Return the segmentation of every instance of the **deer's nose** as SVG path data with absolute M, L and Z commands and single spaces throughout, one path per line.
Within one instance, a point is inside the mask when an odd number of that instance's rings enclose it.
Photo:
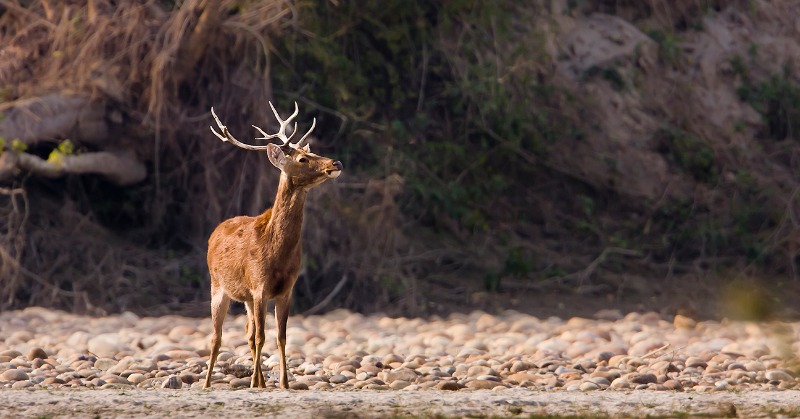
M 336 167 L 337 170 L 343 170 L 343 166 L 341 162 L 339 161 L 334 161 L 333 166 Z

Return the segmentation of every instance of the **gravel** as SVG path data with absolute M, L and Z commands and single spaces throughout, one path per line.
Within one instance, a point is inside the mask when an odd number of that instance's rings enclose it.
M 611 320 L 538 318 L 510 311 L 495 316 L 479 312 L 429 319 L 370 316 L 339 310 L 320 316 L 292 316 L 289 321 L 287 347 L 290 376 L 290 394 L 388 393 L 396 395 L 417 394 L 424 398 L 470 398 L 474 393 L 515 394 L 515 399 L 550 394 L 639 394 L 695 395 L 704 394 L 775 394 L 782 390 L 799 388 L 796 373 L 799 323 L 768 323 L 697 321 L 680 316 L 666 319 L 656 313 L 602 316 Z M 0 389 L 21 389 L 36 394 L 38 389 L 69 390 L 83 395 L 87 389 L 110 391 L 133 391 L 146 390 L 199 397 L 206 372 L 211 328 L 210 320 L 170 316 L 155 318 L 141 317 L 128 312 L 115 316 L 89 317 L 34 307 L 0 313 Z M 244 333 L 245 316 L 228 316 L 212 387 L 216 390 L 248 389 L 253 363 Z M 274 324 L 268 320 L 264 362 L 269 398 L 277 394 L 277 359 Z

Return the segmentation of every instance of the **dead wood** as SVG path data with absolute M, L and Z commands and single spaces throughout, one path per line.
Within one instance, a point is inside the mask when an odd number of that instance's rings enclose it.
M 40 176 L 51 178 L 61 177 L 70 174 L 98 174 L 104 176 L 117 185 L 125 186 L 137 183 L 145 179 L 147 173 L 144 165 L 129 152 L 110 151 L 92 152 L 76 155 L 59 155 L 54 159 L 44 159 L 35 155 L 27 153 L 16 154 L 13 150 L 0 155 L 0 181 L 6 180 L 15 174 L 17 169 Z

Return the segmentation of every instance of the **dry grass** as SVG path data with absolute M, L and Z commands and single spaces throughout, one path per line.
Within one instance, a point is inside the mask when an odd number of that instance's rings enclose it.
M 272 119 L 265 100 L 272 98 L 284 110 L 296 99 L 304 105 L 302 119 L 340 112 L 313 103 L 303 91 L 289 92 L 289 86 L 270 86 L 272 59 L 286 59 L 273 46 L 275 38 L 304 31 L 294 25 L 304 3 L 287 0 L 253 2 L 189 0 L 175 4 L 167 1 L 29 1 L 0 0 L 0 111 L 18 100 L 49 94 L 72 92 L 90 96 L 105 109 L 114 145 L 131 148 L 149 169 L 147 181 L 124 191 L 92 176 L 50 180 L 23 176 L 0 193 L 0 310 L 34 304 L 94 313 L 116 311 L 208 313 L 205 241 L 216 223 L 228 217 L 262 212 L 273 201 L 278 175 L 262 155 L 245 152 L 215 140 L 208 132 L 212 105 L 237 137 L 249 138 L 252 124 L 263 126 Z M 318 312 L 337 305 L 363 311 L 382 310 L 405 314 L 425 313 L 425 287 L 446 276 L 448 294 L 455 294 L 467 277 L 479 283 L 488 269 L 502 273 L 512 261 L 509 249 L 536 258 L 535 269 L 519 268 L 503 281 L 509 289 L 578 288 L 591 285 L 607 266 L 633 271 L 674 273 L 676 258 L 685 272 L 698 273 L 701 262 L 721 266 L 731 263 L 731 247 L 720 258 L 706 253 L 706 244 L 672 245 L 679 232 L 651 229 L 651 220 L 669 203 L 666 199 L 650 204 L 625 203 L 624 192 L 563 168 L 558 161 L 574 157 L 570 145 L 543 151 L 514 143 L 497 129 L 508 121 L 522 121 L 527 132 L 539 135 L 544 126 L 526 126 L 537 111 L 551 126 L 594 128 L 590 106 L 571 99 L 543 48 L 511 37 L 505 47 L 494 42 L 495 27 L 472 24 L 464 18 L 451 33 L 441 33 L 426 54 L 439 55 L 420 69 L 424 81 L 427 65 L 448 66 L 461 87 L 486 87 L 460 92 L 470 119 L 462 131 L 446 113 L 432 116 L 443 124 L 440 138 L 423 131 L 415 141 L 462 138 L 480 131 L 480 140 L 498 144 L 490 162 L 459 167 L 460 173 L 438 173 L 416 161 L 393 163 L 367 181 L 347 170 L 341 179 L 314 190 L 308 200 L 304 244 L 306 266 L 295 290 L 298 311 Z M 781 255 L 780 273 L 797 277 L 797 186 L 788 164 L 760 165 L 755 156 L 738 152 L 705 128 L 692 104 L 692 89 L 678 84 L 652 87 L 651 110 L 670 125 L 708 140 L 721 174 L 749 167 L 757 189 L 778 186 L 762 203 L 782 213 L 773 227 L 752 226 L 753 241 L 768 246 L 760 251 Z M 451 215 L 430 212 L 424 199 L 410 203 L 407 181 L 414 170 L 448 187 L 482 180 L 481 166 L 496 165 L 507 151 L 526 164 L 524 170 L 517 168 L 514 191 L 474 204 L 487 215 L 486 228 L 471 231 Z M 601 0 L 584 2 L 580 13 L 601 12 L 618 14 L 645 29 L 668 31 L 700 25 L 704 10 L 728 3 L 720 0 Z M 700 184 L 697 199 L 687 205 L 707 211 L 690 230 L 727 217 L 723 233 L 734 236 L 731 210 L 740 189 Z M 369 131 L 366 142 L 391 143 L 378 111 L 368 106 L 367 117 L 342 117 L 342 129 Z M 408 228 L 419 225 L 404 205 L 418 205 L 440 234 Z M 625 247 L 609 239 L 639 240 L 646 258 L 613 251 Z M 794 147 L 786 141 L 769 145 L 758 159 L 777 152 L 793 162 Z M 312 145 L 316 152 L 341 158 L 343 146 L 320 141 Z M 556 88 L 547 99 L 529 89 L 531 83 Z M 536 28 L 526 27 L 515 35 L 526 41 L 539 39 Z M 43 141 L 30 151 L 44 156 L 52 145 Z M 431 94 L 420 85 L 417 112 Z M 540 13 L 527 14 L 511 12 L 526 25 Z M 696 254 L 669 255 L 692 246 L 701 248 Z M 516 45 L 532 46 L 531 54 L 514 52 Z M 498 74 L 470 73 L 498 65 Z M 99 146 L 76 140 L 89 152 Z M 569 137 L 574 133 L 560 130 L 555 137 Z M 588 203 L 599 209 L 586 215 Z M 395 175 L 397 165 L 408 171 Z M 516 120 L 503 112 L 517 112 Z M 471 296 L 459 295 L 462 304 Z
M 259 212 L 270 202 L 277 177 L 258 156 L 242 154 L 207 136 L 208 108 L 215 106 L 234 130 L 244 135 L 253 115 L 269 115 L 265 100 L 271 96 L 266 55 L 270 38 L 291 23 L 295 12 L 292 2 L 279 0 L 258 2 L 240 10 L 237 2 L 186 1 L 174 11 L 157 2 L 111 2 L 96 0 L 87 3 L 35 1 L 23 7 L 12 1 L 0 1 L 0 40 L 5 55 L 0 67 L 0 94 L 4 103 L 54 92 L 77 92 L 91 95 L 109 109 L 112 133 L 119 145 L 130 145 L 151 170 L 147 182 L 125 198 L 102 181 L 73 179 L 52 181 L 25 178 L 1 197 L 3 221 L 1 271 L 4 280 L 0 293 L 3 308 L 35 304 L 85 311 L 136 309 L 162 302 L 196 301 L 206 286 L 203 262 L 191 248 L 217 220 L 236 214 Z M 142 288 L 152 295 L 164 295 L 156 301 L 143 299 Z M 127 201 L 127 207 L 111 208 L 120 197 Z M 104 224 L 125 233 L 112 234 Z
M 222 219 L 241 214 L 258 214 L 272 203 L 279 175 L 261 154 L 243 152 L 218 141 L 208 134 L 209 110 L 213 105 L 236 136 L 248 138 L 254 124 L 270 123 L 267 98 L 277 102 L 280 110 L 294 98 L 273 98 L 270 82 L 271 39 L 294 24 L 298 11 L 294 1 L 280 0 L 247 3 L 190 0 L 173 9 L 159 2 L 62 1 L 35 1 L 26 6 L 0 0 L 0 40 L 6 57 L 0 65 L 0 94 L 8 107 L 16 100 L 56 92 L 87 93 L 107 107 L 115 142 L 133 148 L 149 168 L 148 180 L 124 192 L 96 179 L 43 180 L 27 177 L 0 197 L 3 229 L 0 235 L 0 276 L 6 279 L 0 289 L 0 309 L 39 304 L 79 312 L 103 313 L 124 310 L 205 314 L 208 289 L 203 245 L 211 229 Z M 410 279 L 388 286 L 380 278 L 412 277 L 403 266 L 408 249 L 399 229 L 399 211 L 394 200 L 400 190 L 399 177 L 366 182 L 352 176 L 314 191 L 307 207 L 305 249 L 307 266 L 295 293 L 299 310 L 324 310 L 335 296 L 338 305 L 371 310 L 392 299 L 399 310 L 414 310 L 417 298 L 401 296 L 416 283 Z M 315 150 L 327 154 L 331 147 L 323 144 Z M 310 119 L 307 108 L 300 119 Z

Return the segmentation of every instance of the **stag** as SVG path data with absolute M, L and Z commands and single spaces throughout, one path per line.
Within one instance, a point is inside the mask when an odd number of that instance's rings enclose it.
M 293 114 L 283 121 L 270 101 L 270 106 L 279 124 L 278 132 L 270 135 L 253 125 L 262 135 L 259 139 L 279 138 L 283 144 L 251 145 L 239 142 L 221 122 L 212 108 L 212 115 L 221 132 L 211 127 L 212 132 L 221 140 L 247 150 L 266 151 L 270 162 L 281 171 L 277 194 L 273 206 L 257 216 L 239 216 L 227 220 L 218 225 L 209 238 L 207 260 L 211 281 L 211 313 L 213 328 L 209 365 L 204 387 L 210 387 L 212 373 L 221 344 L 222 327 L 231 299 L 244 303 L 247 311 L 246 333 L 254 365 L 251 388 L 265 388 L 266 384 L 262 370 L 261 356 L 264 343 L 267 301 L 275 299 L 275 316 L 277 327 L 277 342 L 280 358 L 280 388 L 288 389 L 288 379 L 286 355 L 286 329 L 292 291 L 301 267 L 301 237 L 304 203 L 310 189 L 341 174 L 343 167 L 341 162 L 311 153 L 309 145 L 300 146 L 315 127 L 315 118 L 310 129 L 294 144 L 291 140 L 297 130 L 296 121 L 291 135 L 286 136 L 286 128 L 298 113 L 297 102 Z

